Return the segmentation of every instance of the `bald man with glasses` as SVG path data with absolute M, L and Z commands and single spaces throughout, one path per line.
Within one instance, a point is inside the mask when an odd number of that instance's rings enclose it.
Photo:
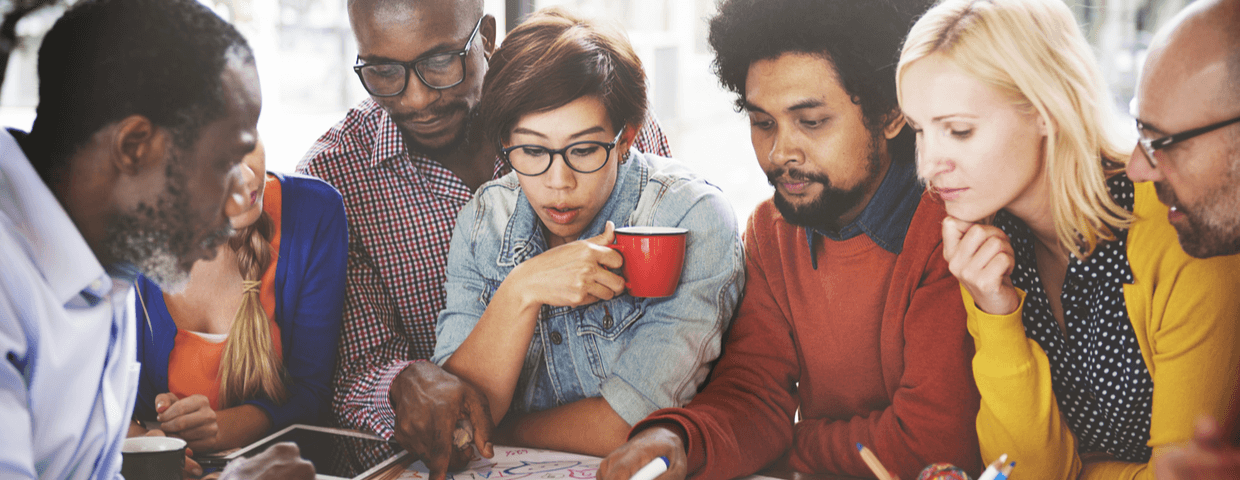
M 1169 220 L 1177 231 L 1180 244 L 1189 255 L 1200 258 L 1240 253 L 1240 0 L 1204 0 L 1191 4 L 1158 33 L 1151 45 L 1132 106 L 1140 139 L 1126 170 L 1133 181 L 1153 181 L 1160 201 L 1169 206 Z M 1158 480 L 1191 479 L 1240 479 L 1240 396 L 1234 386 L 1230 417 L 1222 428 L 1213 418 L 1200 418 L 1193 440 L 1152 460 Z
M 1156 36 L 1151 46 L 1132 106 L 1139 134 L 1139 141 L 1128 167 L 1128 174 L 1135 181 L 1154 181 L 1160 201 L 1170 207 L 1170 219 L 1186 252 L 1194 257 L 1203 258 L 1240 252 L 1240 2 L 1233 0 L 1206 0 L 1190 5 Z

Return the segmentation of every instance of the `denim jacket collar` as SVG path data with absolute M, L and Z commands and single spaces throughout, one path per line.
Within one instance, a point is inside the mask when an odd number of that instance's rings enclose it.
M 865 233 L 877 244 L 886 250 L 897 255 L 901 253 L 905 237 L 912 218 L 920 201 L 922 187 L 916 176 L 916 167 L 912 159 L 894 158 L 882 182 L 868 204 L 856 219 L 836 232 L 816 227 L 806 227 L 807 242 L 812 253 L 816 236 L 822 236 L 835 241 L 844 241 Z M 813 269 L 817 269 L 817 256 L 812 256 Z
M 628 225 L 628 220 L 624 213 L 634 211 L 649 175 L 648 163 L 642 155 L 632 154 L 629 160 L 620 164 L 615 184 L 607 201 L 579 238 L 589 238 L 601 234 L 604 230 L 606 221 L 613 221 L 617 228 Z M 513 266 L 546 250 L 547 244 L 542 232 L 540 220 L 523 192 L 518 195 L 514 214 L 510 217 L 497 261 L 500 266 Z M 516 177 L 511 180 L 516 183 Z

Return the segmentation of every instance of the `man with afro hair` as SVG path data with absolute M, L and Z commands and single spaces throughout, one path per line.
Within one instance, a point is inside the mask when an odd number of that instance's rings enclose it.
M 969 365 L 973 353 L 957 283 L 944 260 L 941 243 L 942 203 L 924 192 L 916 177 L 913 132 L 906 128 L 896 100 L 894 68 L 903 37 L 926 2 L 831 0 L 725 0 L 710 24 L 710 43 L 716 54 L 715 69 L 723 85 L 737 94 L 737 107 L 749 116 L 754 154 L 776 192 L 751 215 L 745 234 L 747 290 L 729 332 L 722 355 L 704 389 L 686 407 L 658 410 L 631 429 L 629 442 L 609 455 L 600 467 L 599 479 L 624 479 L 659 455 L 669 458 L 668 478 L 726 479 L 751 474 L 764 468 L 871 477 L 856 445 L 869 446 L 887 468 L 903 478 L 914 478 L 927 463 L 950 462 L 974 474 L 981 469 L 975 427 L 979 399 Z

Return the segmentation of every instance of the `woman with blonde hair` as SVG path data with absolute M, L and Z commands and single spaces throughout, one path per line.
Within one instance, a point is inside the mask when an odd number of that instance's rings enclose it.
M 322 423 L 331 403 L 331 380 L 342 315 L 347 247 L 347 232 L 342 199 L 332 186 L 308 176 L 267 173 L 262 143 L 244 161 L 242 184 L 247 195 L 233 195 L 224 209 L 236 233 L 217 250 L 215 258 L 196 262 L 184 292 L 165 292 L 142 276 L 137 282 L 138 359 L 143 365 L 130 436 L 148 434 L 151 428 L 185 439 L 197 454 L 243 446 L 292 423 Z
M 1198 414 L 1223 415 L 1238 363 L 1236 311 L 1240 310 L 1240 256 L 1195 260 L 1181 251 L 1171 224 L 1179 218 L 1159 202 L 1153 184 L 1134 184 L 1122 173 L 1127 157 L 1107 131 L 1114 126 L 1110 101 L 1092 54 L 1069 9 L 1061 0 L 948 0 L 934 7 L 914 25 L 905 43 L 897 71 L 898 96 L 906 118 L 917 133 L 919 176 L 944 199 L 949 216 L 943 224 L 944 253 L 960 283 L 976 348 L 973 369 L 982 398 L 977 427 L 984 459 L 1008 453 L 1022 477 L 1045 479 L 1106 478 L 1153 478 L 1147 464 L 1163 445 L 1189 438 Z

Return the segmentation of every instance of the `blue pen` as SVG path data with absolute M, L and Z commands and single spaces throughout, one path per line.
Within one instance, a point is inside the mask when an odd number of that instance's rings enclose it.
M 661 456 L 654 459 L 631 476 L 629 480 L 653 480 L 668 469 L 669 461 L 666 457 Z
M 1010 475 L 1016 463 L 1017 462 L 1013 461 L 1000 470 L 999 474 L 996 478 L 996 480 L 1006 480 Z

